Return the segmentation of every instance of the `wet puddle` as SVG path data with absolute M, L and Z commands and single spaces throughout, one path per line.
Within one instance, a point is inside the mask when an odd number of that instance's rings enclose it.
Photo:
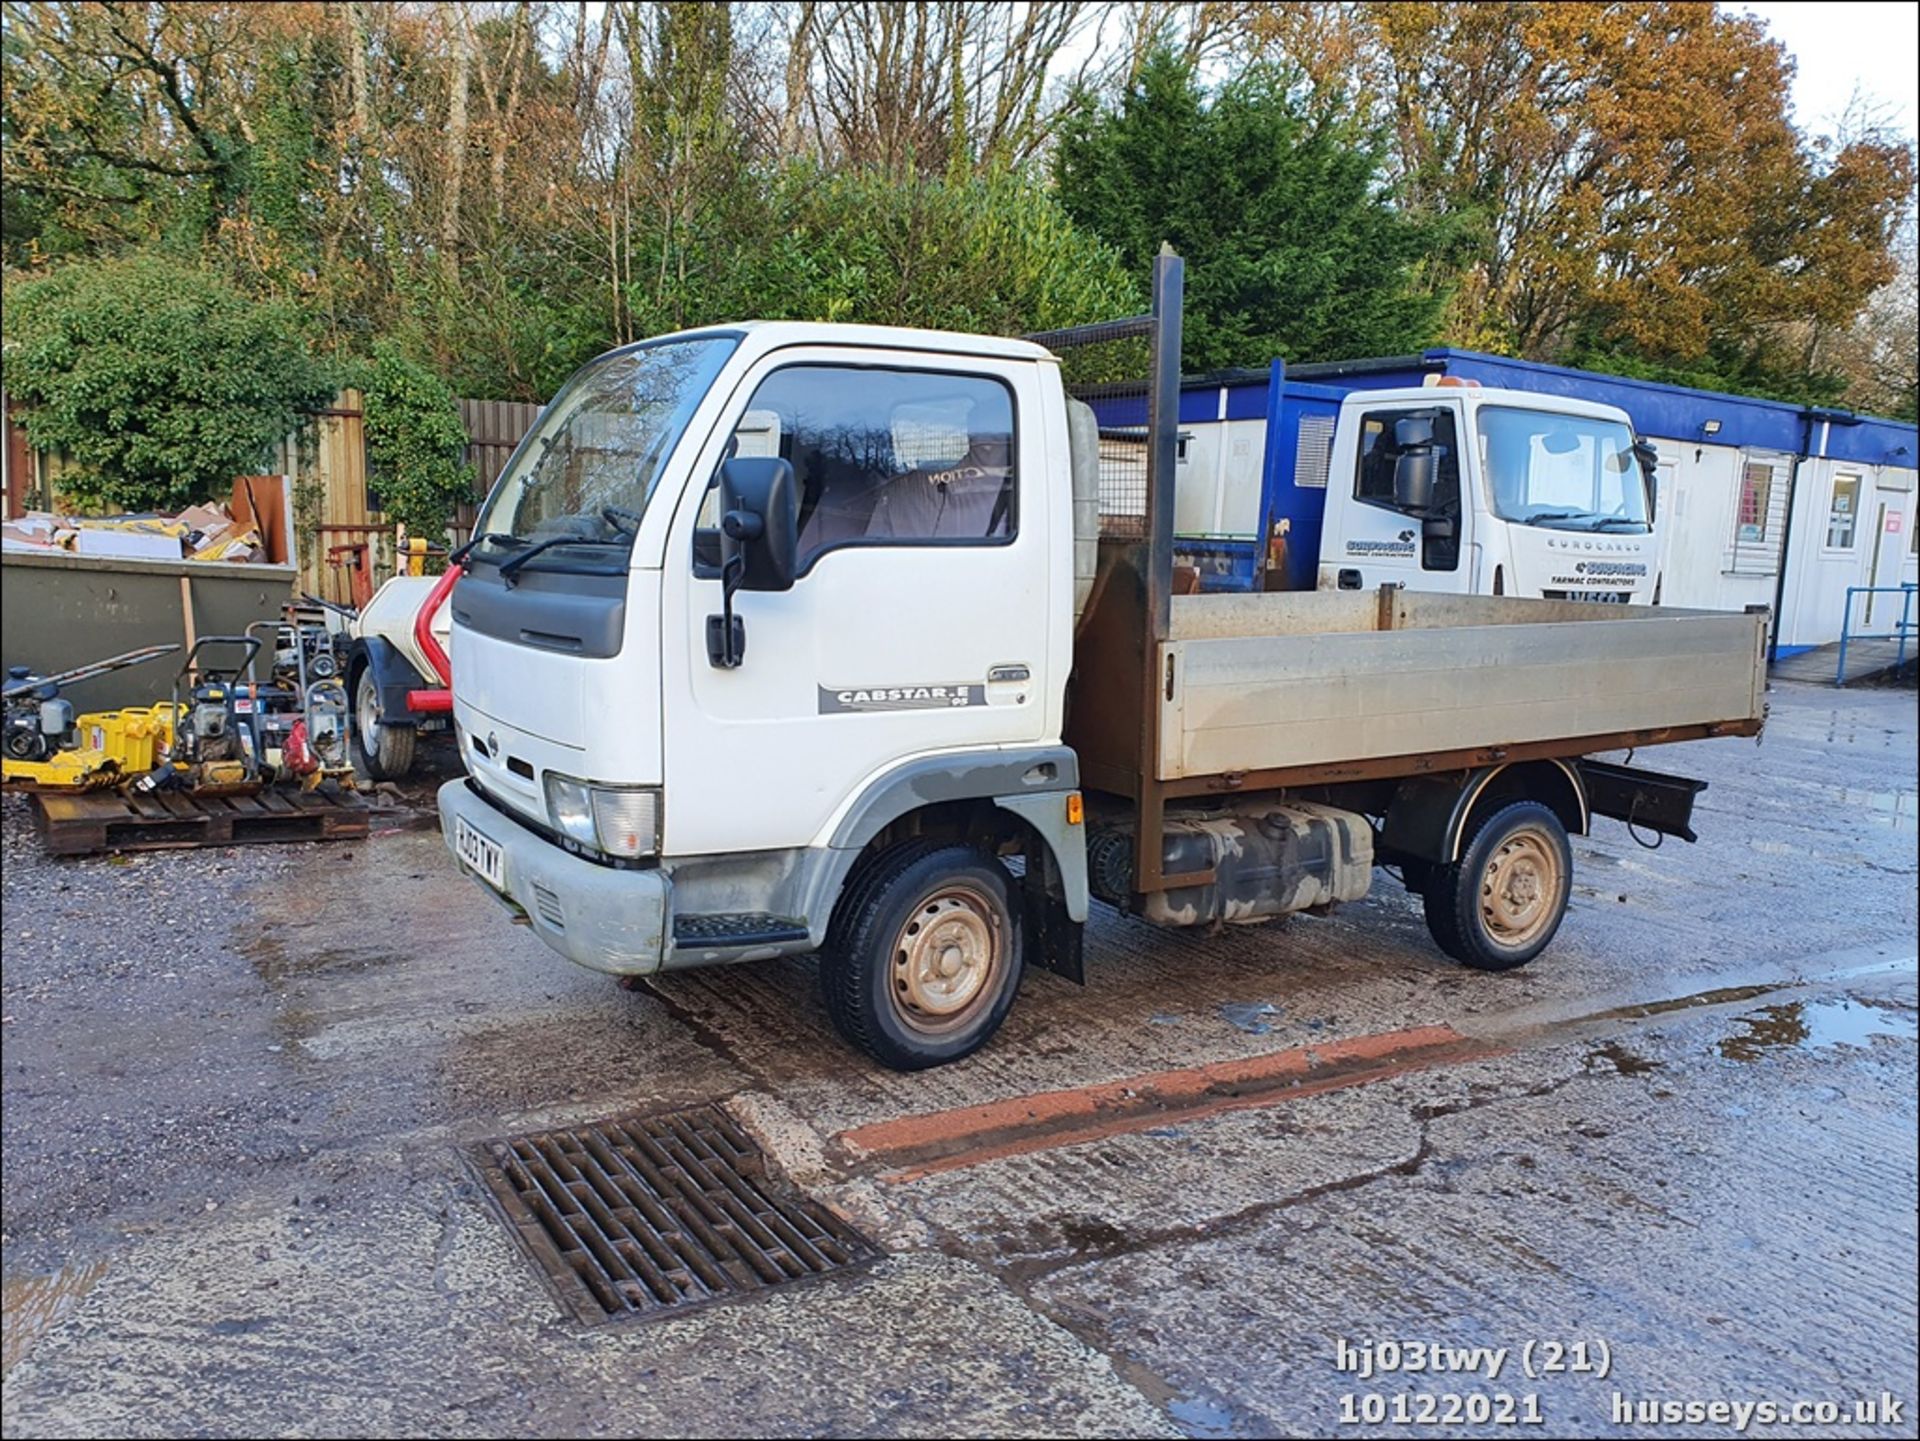
M 1228 1409 L 1198 1397 L 1184 1397 L 1168 1400 L 1166 1407 L 1171 1417 L 1190 1438 L 1231 1438 L 1237 1434 L 1234 1415 Z
M 66 1319 L 107 1270 L 104 1261 L 66 1267 L 54 1273 L 7 1277 L 0 1289 L 0 1316 L 5 1317 L 0 1344 L 0 1374 L 8 1374 L 42 1336 Z
M 1282 1013 L 1282 1009 L 1268 1002 L 1251 1003 L 1222 1003 L 1218 1009 L 1221 1016 L 1228 1024 L 1248 1034 L 1263 1035 L 1271 1033 L 1272 1027 L 1268 1018 L 1278 1018 Z
M 1660 1063 L 1643 1056 L 1616 1042 L 1611 1042 L 1600 1046 L 1588 1054 L 1586 1059 L 1589 1070 L 1599 1069 L 1597 1063 L 1606 1062 L 1620 1075 L 1643 1074 L 1660 1069 Z
M 1920 831 L 1920 795 L 1907 791 L 1873 791 L 1848 788 L 1838 792 L 1838 804 L 1853 810 L 1857 817 L 1871 823 L 1889 826 L 1900 831 L 1912 832 Z
M 1724 1038 L 1717 1044 L 1721 1056 L 1744 1063 L 1759 1060 L 1769 1052 L 1786 1049 L 1815 1050 L 1844 1045 L 1866 1048 L 1874 1035 L 1911 1038 L 1920 1033 L 1915 1014 L 1848 1001 L 1794 1002 L 1767 1007 L 1738 1019 L 1745 1032 Z

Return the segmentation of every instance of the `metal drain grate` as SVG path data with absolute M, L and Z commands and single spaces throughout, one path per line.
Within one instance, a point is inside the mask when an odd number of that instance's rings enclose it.
M 542 1270 L 565 1308 L 585 1323 L 658 1313 L 843 1269 L 876 1253 L 846 1224 L 769 1172 L 757 1147 L 718 1106 L 668 1114 L 627 1116 L 576 1128 L 484 1143 L 480 1172 L 522 1244 Z

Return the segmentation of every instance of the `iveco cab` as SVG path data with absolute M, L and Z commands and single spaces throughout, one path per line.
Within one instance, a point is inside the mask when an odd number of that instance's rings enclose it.
M 1350 395 L 1341 405 L 1329 471 L 1351 481 L 1327 486 L 1318 582 L 1321 588 L 1368 589 L 1390 583 L 1426 590 L 1595 602 L 1654 603 L 1657 571 L 1653 451 L 1635 438 L 1628 415 L 1614 406 L 1475 385 L 1374 391 Z M 1435 495 L 1418 515 L 1401 508 L 1393 491 L 1394 433 L 1407 422 L 1430 428 L 1436 457 Z
M 517 450 L 486 504 L 450 600 L 454 720 L 468 774 L 440 790 L 444 834 L 460 866 L 553 948 L 582 965 L 625 976 L 818 951 L 825 1008 L 841 1034 L 885 1066 L 920 1068 L 968 1055 L 1000 1026 L 1029 964 L 1083 979 L 1082 932 L 1095 899 L 1159 926 L 1240 924 L 1363 898 L 1382 864 L 1422 896 L 1435 943 L 1466 965 L 1504 971 L 1537 956 L 1560 925 L 1572 881 L 1569 839 L 1603 816 L 1689 839 L 1695 781 L 1589 760 L 1594 752 L 1760 729 L 1766 616 L 1417 592 L 1370 568 L 1365 589 L 1263 594 L 1172 593 L 1181 260 L 1158 260 L 1150 315 L 1027 339 L 785 322 L 716 326 L 628 346 L 592 362 L 564 387 Z M 1144 508 L 1102 481 L 1100 424 L 1062 383 L 1060 353 L 1131 336 L 1151 357 Z M 1444 511 L 1450 482 L 1444 426 L 1402 416 L 1370 438 L 1365 458 L 1416 535 Z M 1616 436 L 1589 430 L 1579 442 L 1605 476 L 1618 476 Z M 1478 433 L 1480 410 L 1464 407 L 1455 431 Z
M 1581 398 L 1482 386 L 1476 381 L 1430 375 L 1424 386 L 1372 389 L 1294 378 L 1279 362 L 1262 393 L 1237 380 L 1187 384 L 1182 393 L 1175 505 L 1175 564 L 1189 571 L 1191 587 L 1205 592 L 1328 588 L 1364 590 L 1388 583 L 1426 591 L 1638 604 L 1658 603 L 1660 539 L 1653 447 L 1637 439 L 1625 410 Z M 1436 469 L 1434 494 L 1416 514 L 1394 492 L 1395 435 L 1403 421 L 1430 428 Z M 1145 472 L 1145 433 L 1139 396 L 1103 394 L 1094 402 L 1107 452 Z

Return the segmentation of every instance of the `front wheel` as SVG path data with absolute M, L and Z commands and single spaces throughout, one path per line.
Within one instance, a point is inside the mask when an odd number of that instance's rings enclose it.
M 1009 876 L 994 856 L 969 844 L 917 840 L 884 852 L 857 873 L 835 912 L 819 970 L 827 1013 L 841 1035 L 875 1061 L 896 1071 L 920 1070 L 959 1059 L 980 1048 L 1001 1025 L 1017 993 L 1023 967 L 1022 937 Z
M 1538 802 L 1518 801 L 1487 816 L 1474 830 L 1458 863 L 1430 868 L 1424 887 L 1425 914 L 1430 934 L 1443 952 L 1471 968 L 1493 971 L 1512 970 L 1530 961 L 1549 944 L 1565 914 L 1571 887 L 1571 850 L 1564 827 L 1553 811 Z

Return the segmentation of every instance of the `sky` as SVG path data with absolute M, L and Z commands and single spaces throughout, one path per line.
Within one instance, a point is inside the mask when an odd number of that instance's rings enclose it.
M 1770 34 L 1783 44 L 1798 64 L 1793 96 L 1796 123 L 1808 133 L 1832 133 L 1856 89 L 1883 111 L 1890 126 L 1913 142 L 1920 113 L 1920 5 L 1908 3 L 1837 3 L 1833 0 L 1797 0 L 1793 3 L 1759 3 L 1755 0 L 1739 0 L 1725 8 L 1752 13 L 1766 21 Z

